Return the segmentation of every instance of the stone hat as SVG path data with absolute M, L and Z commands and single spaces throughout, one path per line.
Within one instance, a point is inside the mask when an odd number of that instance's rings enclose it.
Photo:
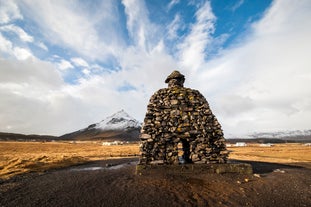
M 166 78 L 165 83 L 167 83 L 172 79 L 181 79 L 185 80 L 184 74 L 183 76 L 179 71 L 176 70 L 174 71 Z

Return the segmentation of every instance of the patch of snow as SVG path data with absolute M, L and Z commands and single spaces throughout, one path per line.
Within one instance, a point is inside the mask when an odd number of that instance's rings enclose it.
M 94 128 L 99 128 L 103 130 L 122 130 L 132 128 L 137 128 L 141 127 L 141 123 L 134 118 L 132 117 L 123 110 L 120 111 L 106 118 L 100 122 L 95 125 Z

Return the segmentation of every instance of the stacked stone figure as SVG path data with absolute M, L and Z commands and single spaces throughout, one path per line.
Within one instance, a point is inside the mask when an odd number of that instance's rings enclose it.
M 228 151 L 226 149 L 224 136 L 220 125 L 210 109 L 208 103 L 204 97 L 199 91 L 183 87 L 183 84 L 185 80 L 184 76 L 177 71 L 175 71 L 168 76 L 165 82 L 168 83 L 168 88 L 158 90 L 151 98 L 147 107 L 147 111 L 142 128 L 140 137 L 141 143 L 140 149 L 141 153 L 139 164 L 178 164 L 180 161 L 190 163 L 226 163 L 228 155 Z M 177 156 L 179 153 L 178 144 L 182 145 L 182 157 Z

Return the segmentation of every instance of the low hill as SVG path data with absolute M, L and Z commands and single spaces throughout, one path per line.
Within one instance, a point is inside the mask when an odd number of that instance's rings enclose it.
M 13 133 L 0 132 L 0 140 L 3 141 L 47 141 L 56 140 L 59 138 L 55 136 L 45 135 L 27 135 L 23 134 Z

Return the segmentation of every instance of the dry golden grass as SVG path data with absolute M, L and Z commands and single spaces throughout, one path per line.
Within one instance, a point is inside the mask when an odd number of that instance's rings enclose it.
M 269 162 L 282 163 L 292 163 L 311 162 L 311 147 L 298 143 L 292 144 L 276 144 L 270 147 L 264 147 L 257 144 L 250 144 L 245 147 L 227 147 L 231 151 L 230 155 L 230 159 L 246 160 L 259 161 Z
M 138 144 L 111 146 L 104 146 L 99 142 L 78 142 L 76 143 L 64 142 L 0 142 L 0 178 L 4 179 L 9 178 L 15 175 L 30 172 L 42 172 L 46 170 L 69 166 L 96 160 L 110 159 L 117 157 L 122 157 L 135 156 L 139 154 L 139 148 Z M 305 146 L 301 144 L 278 144 L 271 147 L 261 147 L 257 144 L 253 144 L 246 147 L 230 147 L 227 149 L 231 151 L 230 159 L 246 160 L 270 162 L 281 163 L 311 163 L 311 147 Z
M 52 169 L 84 163 L 90 161 L 99 160 L 117 157 L 134 156 L 139 153 L 138 144 L 111 146 L 102 146 L 101 143 L 91 142 L 79 142 L 75 143 L 65 142 L 0 142 L 0 178 L 8 178 L 18 174 L 35 171 L 38 172 L 42 172 L 48 169 Z

